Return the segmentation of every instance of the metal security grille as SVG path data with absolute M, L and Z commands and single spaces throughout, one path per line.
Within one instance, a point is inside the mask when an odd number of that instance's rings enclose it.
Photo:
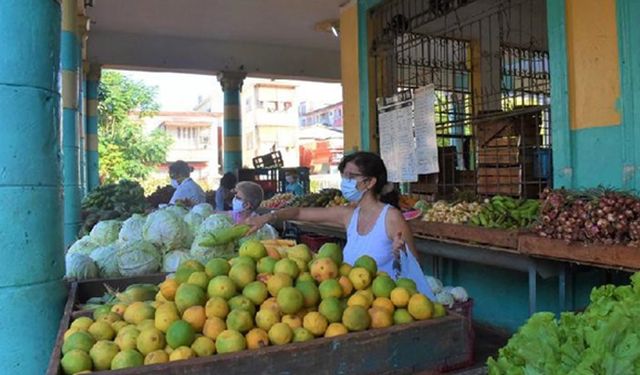
M 374 88 L 376 97 L 384 97 L 432 83 L 436 90 L 435 109 L 440 171 L 437 175 L 420 176 L 420 181 L 412 186 L 412 191 L 442 198 L 463 198 L 498 194 L 527 197 L 534 197 L 551 183 L 551 147 L 549 113 L 550 80 L 547 44 L 545 0 L 388 0 L 372 10 L 369 15 L 373 35 L 370 53 L 372 67 L 375 73 Z

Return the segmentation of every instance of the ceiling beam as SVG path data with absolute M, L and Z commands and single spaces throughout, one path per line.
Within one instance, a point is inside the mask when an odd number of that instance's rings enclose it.
M 251 76 L 256 77 L 302 79 L 322 81 L 340 81 L 340 55 L 339 51 L 251 43 L 176 37 L 169 36 L 97 31 L 91 33 L 89 40 L 89 61 L 109 67 L 209 74 L 215 74 L 221 71 L 244 71 Z

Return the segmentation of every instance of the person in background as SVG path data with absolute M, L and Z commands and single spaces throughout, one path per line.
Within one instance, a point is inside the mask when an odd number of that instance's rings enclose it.
M 368 152 L 357 152 L 344 157 L 339 166 L 342 179 L 341 190 L 344 197 L 355 205 L 346 207 L 342 206 L 319 208 L 306 208 L 294 207 L 281 209 L 261 216 L 249 217 L 245 222 L 253 227 L 252 231 L 257 230 L 267 223 L 279 220 L 296 220 L 322 224 L 329 224 L 345 228 L 347 237 L 346 245 L 343 250 L 344 261 L 353 265 L 358 258 L 364 255 L 369 255 L 376 261 L 379 270 L 394 276 L 393 262 L 400 250 L 407 246 L 417 258 L 412 232 L 398 208 L 398 195 L 393 186 L 387 179 L 387 170 L 382 159 L 378 155 Z
M 189 177 L 192 169 L 187 163 L 181 160 L 178 160 L 169 166 L 169 175 L 171 179 L 171 185 L 176 189 L 169 203 L 170 204 L 175 204 L 179 202 L 187 203 L 188 206 L 190 206 L 206 202 L 206 195 L 200 186 Z
M 285 188 L 285 192 L 292 194 L 295 196 L 300 196 L 304 195 L 304 189 L 302 185 L 298 180 L 298 175 L 296 171 L 287 171 L 285 174 L 285 179 L 287 184 Z
M 215 199 L 215 210 L 220 211 L 227 211 L 231 210 L 232 200 L 234 196 L 233 190 L 236 186 L 237 180 L 236 176 L 230 172 L 226 172 L 223 176 L 220 182 L 220 185 L 216 192 Z
M 243 181 L 236 184 L 235 189 L 235 195 L 232 200 L 232 208 L 230 214 L 235 223 L 240 223 L 244 221 L 248 218 L 256 215 L 255 210 L 260 207 L 261 202 L 264 198 L 264 193 L 262 188 L 258 183 L 247 181 Z

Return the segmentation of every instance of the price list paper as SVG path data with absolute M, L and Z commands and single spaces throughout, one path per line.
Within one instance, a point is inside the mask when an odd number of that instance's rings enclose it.
M 378 115 L 380 138 L 380 152 L 388 171 L 388 180 L 392 182 L 413 182 L 417 181 L 415 146 L 415 142 L 413 130 L 413 114 L 411 96 L 411 92 L 405 92 L 390 98 L 378 98 L 379 111 Z
M 438 155 L 436 136 L 435 119 L 434 105 L 435 101 L 435 92 L 433 83 L 416 89 L 414 91 L 414 120 L 415 132 L 416 154 L 416 169 L 419 174 L 430 174 L 439 172 Z

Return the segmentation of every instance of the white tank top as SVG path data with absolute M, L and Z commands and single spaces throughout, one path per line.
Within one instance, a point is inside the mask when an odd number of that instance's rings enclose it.
M 393 258 L 392 247 L 393 241 L 388 237 L 386 229 L 386 215 L 390 206 L 386 204 L 381 211 L 372 229 L 365 235 L 360 235 L 357 229 L 359 214 L 359 206 L 355 209 L 346 232 L 347 236 L 347 242 L 343 252 L 344 262 L 353 265 L 358 258 L 364 255 L 369 255 L 375 260 L 379 271 L 383 271 L 394 277 L 393 266 Z

